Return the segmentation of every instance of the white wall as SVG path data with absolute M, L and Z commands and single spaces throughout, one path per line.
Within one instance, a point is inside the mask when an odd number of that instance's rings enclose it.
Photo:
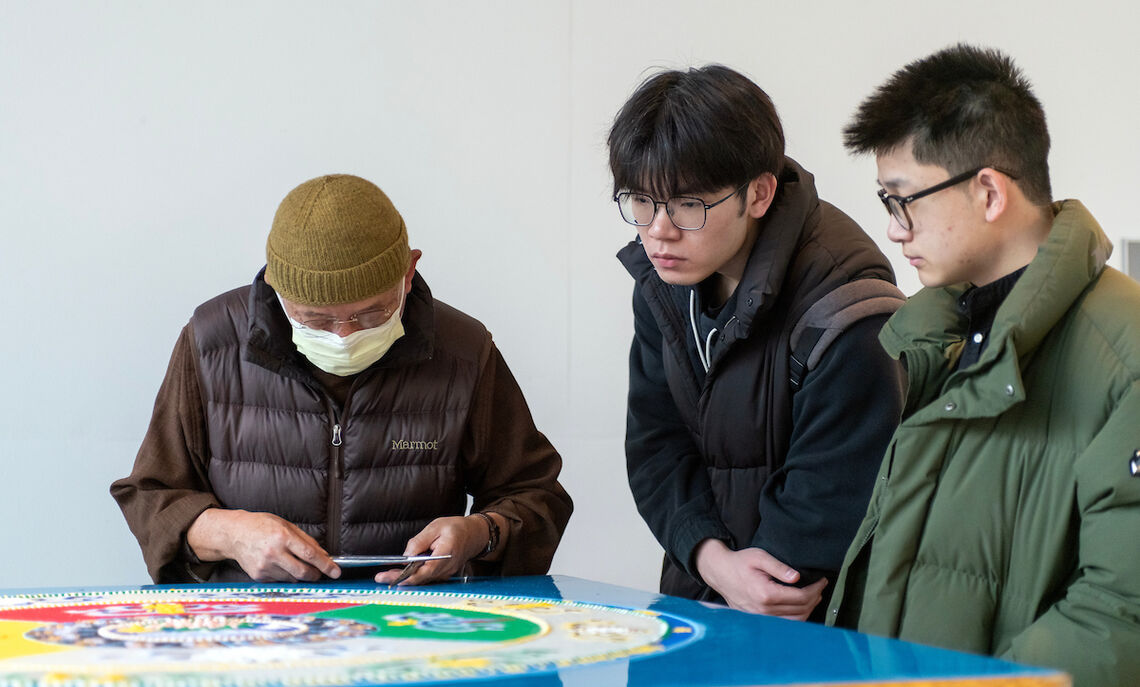
M 1133 3 L 1094 0 L 1048 9 L 1042 2 L 709 2 L 588 0 L 468 2 L 168 2 L 0 0 L 0 291 L 7 330 L 0 339 L 0 587 L 146 582 L 141 557 L 106 487 L 129 470 L 174 340 L 196 303 L 249 280 L 263 262 L 265 236 L 278 201 L 299 182 L 327 172 L 351 172 L 373 180 L 393 197 L 424 257 L 419 266 L 437 295 L 486 322 L 527 394 L 537 421 L 564 454 L 564 482 L 578 503 L 553 571 L 653 590 L 661 552 L 635 512 L 625 482 L 622 443 L 631 282 L 612 255 L 632 234 L 610 203 L 604 138 L 615 111 L 652 67 L 722 62 L 750 74 L 771 94 L 784 120 L 790 153 L 815 172 L 822 194 L 852 214 L 886 246 L 871 160 L 846 157 L 839 132 L 861 98 L 902 64 L 960 39 L 1001 47 L 1016 57 L 1036 85 L 1054 134 L 1053 177 L 1056 196 L 1083 198 L 1114 239 L 1138 238 L 1129 209 L 1140 186 L 1136 31 L 1140 14 Z M 919 287 L 910 267 L 897 263 L 905 291 Z

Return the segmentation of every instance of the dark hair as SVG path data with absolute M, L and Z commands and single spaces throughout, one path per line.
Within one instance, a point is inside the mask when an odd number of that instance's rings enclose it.
M 747 77 L 720 64 L 682 71 L 663 71 L 645 80 L 628 100 L 616 116 L 608 138 L 609 156 L 615 191 L 630 189 L 653 193 L 662 198 L 679 193 L 705 192 L 742 184 L 767 172 L 778 176 L 784 164 L 784 138 L 780 120 L 768 95 Z
M 955 175 L 984 164 L 1011 170 L 1028 199 L 1041 206 L 1052 201 L 1047 159 L 1050 141 L 1042 106 L 1031 90 L 1030 83 L 1009 57 L 997 50 L 959 44 L 902 67 L 860 105 L 851 123 L 844 130 L 846 147 L 853 153 L 885 154 L 912 140 L 914 157 L 919 163 L 939 165 Z

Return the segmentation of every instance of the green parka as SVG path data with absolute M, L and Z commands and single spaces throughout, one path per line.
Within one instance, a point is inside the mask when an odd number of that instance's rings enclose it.
M 967 325 L 956 304 L 964 286 L 922 290 L 889 320 L 879 338 L 890 355 L 904 360 L 910 380 L 903 420 L 888 447 L 865 518 L 849 550 L 829 608 L 828 622 L 871 633 L 1066 670 L 1077 687 L 1140 685 L 1140 407 L 1140 284 L 1104 265 L 1112 245 L 1090 213 L 1078 201 L 1054 203 L 1055 220 L 1049 236 L 997 312 L 987 347 L 976 364 L 955 372 Z

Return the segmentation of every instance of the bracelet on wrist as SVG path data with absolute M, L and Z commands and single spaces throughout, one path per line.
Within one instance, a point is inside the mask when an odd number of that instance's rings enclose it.
M 473 559 L 480 559 L 485 557 L 495 551 L 498 545 L 500 538 L 500 529 L 492 517 L 486 513 L 482 512 L 475 512 L 471 515 L 479 516 L 486 521 L 489 529 L 488 540 L 486 546 L 483 550 L 473 557 Z

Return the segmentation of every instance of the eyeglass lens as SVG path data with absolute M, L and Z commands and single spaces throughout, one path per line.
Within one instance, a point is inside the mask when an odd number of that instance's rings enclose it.
M 904 229 L 909 230 L 910 226 L 909 218 L 903 205 L 898 198 L 891 196 L 886 196 L 886 202 L 888 211 Z
M 618 205 L 623 218 L 626 222 L 640 226 L 647 226 L 652 224 L 658 205 L 665 204 L 667 213 L 674 225 L 681 229 L 695 230 L 703 227 L 706 219 L 705 203 L 697 198 L 678 196 L 662 203 L 645 194 L 626 192 L 618 195 Z
M 390 317 L 390 310 L 380 308 L 357 313 L 344 320 L 338 319 L 330 316 L 318 317 L 303 320 L 302 324 L 309 328 L 330 331 L 334 330 L 339 324 L 355 323 L 363 329 L 370 329 L 384 324 Z

